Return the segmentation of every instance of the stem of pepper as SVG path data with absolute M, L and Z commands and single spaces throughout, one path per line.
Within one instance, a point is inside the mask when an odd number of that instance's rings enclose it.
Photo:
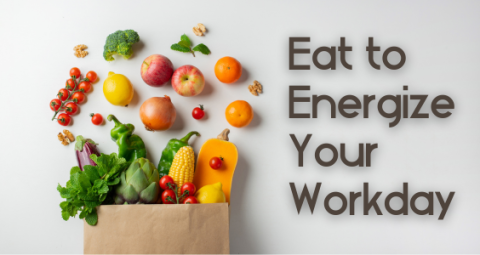
M 62 103 L 58 109 L 55 112 L 52 118 L 52 121 L 56 119 L 55 118 L 60 111 L 64 110 L 63 108 L 67 102 L 73 102 L 70 99 L 74 93 L 79 91 L 81 90 L 76 90 L 79 83 L 77 83 L 76 78 L 75 76 L 71 76 L 73 81 L 74 81 L 75 86 L 74 87 L 70 94 L 69 92 L 69 97 L 64 101 Z M 86 79 L 84 79 L 83 80 L 79 80 L 80 83 L 82 81 Z

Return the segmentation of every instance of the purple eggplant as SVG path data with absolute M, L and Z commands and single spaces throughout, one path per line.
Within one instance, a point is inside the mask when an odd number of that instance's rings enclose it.
M 83 172 L 83 168 L 85 165 L 89 165 L 96 166 L 96 164 L 91 158 L 90 160 L 90 155 L 95 154 L 100 157 L 100 154 L 97 149 L 96 146 L 97 145 L 93 140 L 89 139 L 86 139 L 82 136 L 80 135 L 76 137 L 75 151 L 79 167 Z

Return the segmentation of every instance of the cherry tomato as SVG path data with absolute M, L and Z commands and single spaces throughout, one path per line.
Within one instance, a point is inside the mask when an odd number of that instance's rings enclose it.
M 81 74 L 80 70 L 76 67 L 75 67 L 71 69 L 70 70 L 70 77 L 75 76 L 75 78 L 79 78 Z
M 83 89 L 84 93 L 88 93 L 91 89 L 91 87 L 92 87 L 90 82 L 86 81 L 82 81 L 78 86 L 77 90 L 79 90 Z
M 97 81 L 97 76 L 96 72 L 92 71 L 88 71 L 90 72 L 87 72 L 86 77 L 91 83 L 95 83 L 96 79 Z
M 74 79 L 68 79 L 66 82 L 66 89 L 69 89 L 67 90 L 72 91 L 74 89 L 75 85 L 74 81 L 72 80 Z
M 211 168 L 217 170 L 221 168 L 223 162 L 223 158 L 219 157 L 214 157 L 210 160 L 209 164 Z
M 172 204 L 176 203 L 176 196 L 175 191 L 166 189 L 168 190 L 164 190 L 161 197 L 164 204 Z M 171 201 L 172 199 L 173 201 L 173 202 Z M 169 198 L 171 199 L 168 199 Z
M 61 105 L 61 101 L 58 99 L 54 99 L 50 101 L 50 108 L 53 110 L 51 111 L 55 111 L 58 110 Z
M 197 201 L 196 197 L 192 196 L 188 196 L 188 197 L 184 199 L 183 204 L 198 204 L 198 199 Z
M 167 184 L 168 183 L 170 183 L 173 189 L 175 185 L 173 180 L 171 176 L 166 175 L 164 176 L 160 179 L 159 184 L 161 188 L 161 189 L 165 190 L 169 190 L 170 189 Z
M 78 112 L 78 108 L 77 104 L 76 104 L 73 102 L 68 102 L 65 106 L 65 113 L 69 115 L 73 115 L 77 113 Z
M 205 114 L 204 111 L 203 105 L 200 105 L 200 107 L 197 107 L 193 109 L 192 114 L 193 118 L 198 120 L 203 118 Z
M 193 196 L 195 194 L 196 190 L 196 188 L 194 184 L 189 182 L 185 182 L 182 186 L 181 188 L 181 192 L 180 194 L 182 195 L 186 192 L 184 191 L 188 191 L 188 195 L 186 196 Z
M 63 126 L 67 126 L 69 125 L 71 121 L 71 117 L 68 115 L 64 113 L 60 114 L 59 114 L 57 118 L 58 123 Z
M 77 104 L 80 104 L 84 102 L 86 97 L 85 97 L 84 93 L 80 92 L 76 92 L 72 95 L 71 99 L 75 102 L 75 100 Z
M 103 123 L 103 116 L 101 114 L 97 113 L 95 114 L 91 113 L 90 116 L 92 117 L 91 120 L 94 125 L 99 125 Z
M 62 89 L 64 88 L 60 89 L 57 95 L 57 96 L 61 101 L 65 101 L 69 96 L 69 93 L 67 89 Z

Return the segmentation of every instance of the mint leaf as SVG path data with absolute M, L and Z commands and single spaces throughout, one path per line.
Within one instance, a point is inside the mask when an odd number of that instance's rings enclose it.
M 70 195 L 70 191 L 66 188 L 63 187 L 59 184 L 58 183 L 57 190 L 59 191 L 62 198 L 68 198 L 72 197 Z
M 116 178 L 111 181 L 107 181 L 107 185 L 112 186 L 114 186 L 120 183 L 120 178 Z
M 199 44 L 193 48 L 193 51 L 198 51 L 205 55 L 207 55 L 211 53 L 208 47 L 202 43 L 200 44 Z
M 86 200 L 85 201 L 85 205 L 86 207 L 95 208 L 95 207 L 100 205 L 101 204 L 99 200 L 97 200 L 97 196 L 87 196 Z
M 188 42 L 183 41 L 179 41 L 178 44 L 179 45 L 186 48 L 190 49 L 190 46 Z
M 92 184 L 91 184 L 89 179 L 85 173 L 81 174 L 80 173 L 78 180 L 81 187 L 85 190 L 86 190 L 92 186 Z
M 88 224 L 92 226 L 96 225 L 98 220 L 98 216 L 95 208 L 94 210 L 93 208 L 92 212 L 87 215 L 86 215 L 85 219 Z
M 73 166 L 75 167 L 72 167 L 70 171 L 70 175 L 74 175 L 72 174 L 77 173 L 81 172 L 81 170 L 78 166 Z
M 105 183 L 105 181 L 99 179 L 95 181 L 94 187 L 98 189 L 97 190 L 98 194 L 103 194 L 108 192 L 109 190 L 107 183 Z
M 103 154 L 99 156 L 93 154 L 89 157 L 96 162 L 98 166 L 85 166 L 85 171 L 80 171 L 79 167 L 73 167 L 71 170 L 70 180 L 66 182 L 66 188 L 60 185 L 56 185 L 61 197 L 67 200 L 60 203 L 62 211 L 62 219 L 67 220 L 71 217 L 75 217 L 80 211 L 80 218 L 85 218 L 86 222 L 91 225 L 96 225 L 98 218 L 95 208 L 103 203 L 108 204 L 113 203 L 113 188 L 121 181 L 119 176 L 130 164 L 123 158 L 119 158 L 115 152 L 109 155 Z
M 98 165 L 96 166 L 99 176 L 103 177 L 105 174 L 109 173 L 111 169 L 118 165 L 122 165 L 119 167 L 121 168 L 125 165 L 126 161 L 124 158 L 119 158 L 117 154 L 115 153 L 108 155 L 102 153 L 98 158 L 95 154 L 90 155 L 90 158 Z
M 183 52 L 189 52 L 191 51 L 190 48 L 183 46 L 182 46 L 178 44 L 172 44 L 171 47 L 172 50 Z
M 99 179 L 100 179 L 100 177 L 99 175 L 96 167 L 89 165 L 85 165 L 84 167 L 84 171 L 85 175 L 89 178 L 90 182 L 93 182 Z
M 84 210 L 82 210 L 79 216 L 80 219 L 84 219 L 86 216 L 87 212 Z
M 65 201 L 64 201 L 60 203 L 60 207 L 62 210 L 66 210 L 69 204 L 69 202 Z
M 186 46 L 186 47 L 190 48 L 191 44 L 191 42 L 189 38 L 186 34 L 183 34 L 181 37 L 181 42 L 185 42 Z
M 62 217 L 65 221 L 69 221 L 68 220 L 70 216 L 70 214 L 66 211 L 62 211 Z

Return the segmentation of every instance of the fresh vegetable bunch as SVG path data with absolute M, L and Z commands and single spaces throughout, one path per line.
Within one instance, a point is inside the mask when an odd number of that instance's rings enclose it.
M 73 167 L 70 172 L 70 179 L 63 188 L 60 184 L 56 187 L 60 193 L 61 197 L 65 199 L 60 205 L 63 219 L 67 220 L 71 217 L 75 217 L 80 210 L 80 219 L 84 218 L 89 225 L 96 225 L 98 218 L 96 210 L 96 206 L 103 204 L 113 204 L 113 199 L 114 191 L 113 187 L 120 183 L 120 175 L 129 165 L 124 158 L 119 158 L 115 152 L 109 155 L 102 154 L 98 158 L 96 154 L 89 155 L 96 164 L 96 166 L 88 165 L 83 166 L 84 172 L 77 166 Z
M 196 188 L 194 184 L 190 182 L 186 182 L 179 188 L 174 182 L 173 178 L 167 175 L 161 178 L 159 182 L 160 188 L 164 190 L 161 196 L 162 202 L 165 204 L 181 204 L 179 203 L 188 204 L 194 204 L 198 203 L 198 202 L 194 195 L 196 191 Z M 182 195 L 176 195 L 180 193 Z
M 66 81 L 66 87 L 59 90 L 57 94 L 57 98 L 50 101 L 50 106 L 51 110 L 55 112 L 52 120 L 57 120 L 60 125 L 65 126 L 69 125 L 71 121 L 71 116 L 77 113 L 79 109 L 78 105 L 84 102 L 86 98 L 85 93 L 87 93 L 91 90 L 92 86 L 91 84 L 97 80 L 97 75 L 94 71 L 90 71 L 87 73 L 85 78 L 81 79 L 81 71 L 75 67 L 70 70 L 70 76 L 71 78 Z
M 103 55 L 105 60 L 110 61 L 114 61 L 113 55 L 116 54 L 121 56 L 126 59 L 128 59 L 132 56 L 133 52 L 132 45 L 140 40 L 138 33 L 133 30 L 125 30 L 123 31 L 119 30 L 107 36 L 106 42 L 104 46 L 104 50 Z

